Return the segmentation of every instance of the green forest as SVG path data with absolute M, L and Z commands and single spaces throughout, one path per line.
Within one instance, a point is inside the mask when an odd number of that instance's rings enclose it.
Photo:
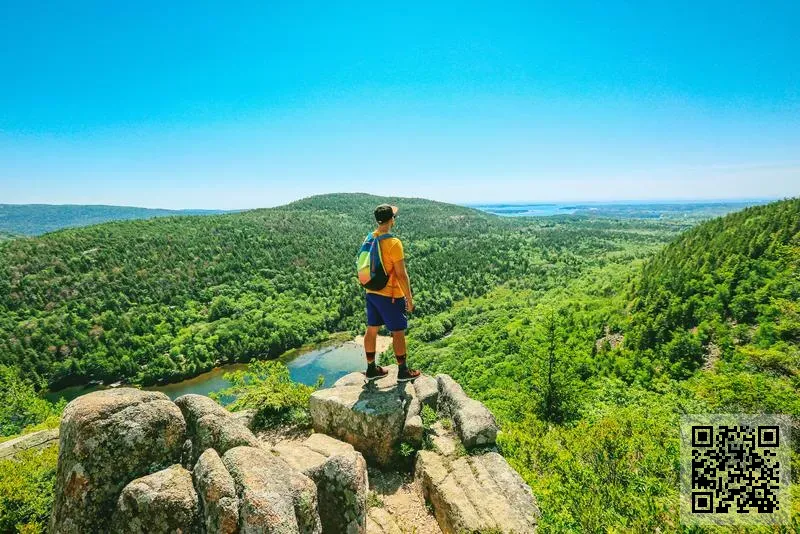
M 678 531 L 679 415 L 690 413 L 781 413 L 800 418 L 800 200 L 795 199 L 749 209 L 696 226 L 654 254 L 636 258 L 609 254 L 579 276 L 543 294 L 516 280 L 483 296 L 458 303 L 451 311 L 419 320 L 411 331 L 410 352 L 426 371 L 449 373 L 489 406 L 503 423 L 502 451 L 532 487 L 542 507 L 545 525 L 556 532 L 633 531 Z M 799 487 L 800 449 L 794 439 L 792 455 L 793 503 L 791 532 L 800 529 Z
M 358 329 L 362 322 L 361 290 L 353 276 L 354 251 L 372 226 L 371 212 L 378 198 L 365 195 L 331 195 L 299 201 L 283 207 L 220 216 L 184 217 L 121 222 L 55 232 L 38 238 L 10 241 L 0 250 L 0 363 L 15 367 L 38 386 L 55 388 L 94 381 L 149 384 L 196 375 L 221 363 L 273 357 L 333 331 Z M 589 267 L 598 253 L 622 253 L 628 249 L 662 245 L 680 226 L 676 223 L 657 224 L 608 220 L 541 220 L 504 219 L 471 209 L 416 199 L 391 199 L 404 205 L 398 232 L 407 240 L 419 316 L 444 311 L 457 301 L 476 296 L 511 280 L 531 280 L 541 291 L 561 284 Z
M 220 363 L 267 359 L 335 332 L 363 332 L 362 291 L 355 278 L 354 252 L 372 226 L 371 210 L 385 200 L 401 206 L 396 232 L 404 241 L 417 308 L 409 325 L 409 362 L 428 373 L 447 372 L 492 409 L 501 424 L 500 450 L 532 487 L 543 512 L 544 532 L 680 531 L 677 497 L 680 414 L 699 412 L 800 413 L 800 199 L 753 207 L 699 224 L 695 220 L 576 217 L 502 218 L 471 209 L 426 200 L 339 193 L 313 197 L 280 207 L 233 214 L 115 222 L 0 243 L 0 380 L 4 394 L 0 428 L 5 436 L 53 424 L 61 408 L 40 400 L 37 391 L 96 380 L 148 384 L 195 375 Z M 0 461 L 0 527 L 42 524 L 48 504 L 13 495 L 21 480 L 47 488 L 48 464 L 35 456 L 15 466 Z M 793 444 L 793 480 L 800 478 L 799 449 Z M 800 528 L 800 492 L 795 491 L 794 529 Z

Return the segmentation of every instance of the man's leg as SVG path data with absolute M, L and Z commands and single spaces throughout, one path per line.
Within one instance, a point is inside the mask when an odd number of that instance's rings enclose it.
M 376 342 L 379 326 L 368 326 L 364 338 L 364 346 L 368 365 L 374 365 L 376 350 Z
M 406 349 L 405 330 L 400 330 L 391 332 L 393 340 L 393 348 L 396 355 L 406 355 Z
M 376 340 L 379 326 L 368 326 L 365 335 L 364 344 L 367 362 L 367 367 L 366 376 L 368 380 L 379 378 L 387 375 L 388 371 L 376 365 L 375 361 L 376 357 Z
M 375 362 L 376 352 L 376 343 L 378 331 L 380 327 L 384 322 L 379 310 L 373 301 L 371 295 L 366 294 L 366 303 L 367 327 L 364 338 L 364 345 L 367 362 L 366 378 L 370 380 L 384 376 L 389 372 L 376 366 Z
M 416 370 L 409 370 L 406 361 L 406 347 L 405 330 L 392 331 L 393 342 L 393 346 L 398 367 L 398 380 L 409 380 L 419 376 L 420 372 Z

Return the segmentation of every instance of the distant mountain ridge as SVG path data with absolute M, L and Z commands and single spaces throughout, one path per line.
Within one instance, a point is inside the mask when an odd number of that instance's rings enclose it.
M 360 288 L 354 278 L 354 257 L 357 247 L 374 225 L 373 208 L 384 201 L 401 205 L 399 232 L 409 240 L 407 253 L 415 253 L 415 290 L 430 311 L 443 309 L 464 296 L 484 293 L 486 289 L 523 273 L 529 264 L 513 259 L 520 242 L 508 230 L 521 224 L 468 208 L 418 199 L 387 198 L 361 194 L 313 196 L 284 206 L 230 214 L 106 222 L 3 243 L 0 255 L 0 363 L 17 367 L 37 382 L 62 385 L 96 380 L 128 380 L 146 383 L 192 376 L 210 369 L 220 361 L 245 361 L 257 357 L 273 357 L 325 333 L 353 329 L 360 325 Z M 38 332 L 33 338 L 27 334 L 29 327 Z
M 192 215 L 208 215 L 228 213 L 222 210 L 175 210 L 103 205 L 87 205 L 13 204 L 0 204 L 0 234 L 39 235 L 65 228 L 85 226 L 119 220 L 147 219 L 157 217 Z

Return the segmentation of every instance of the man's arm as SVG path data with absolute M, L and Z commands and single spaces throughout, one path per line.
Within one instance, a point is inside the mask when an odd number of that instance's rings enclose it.
M 398 260 L 394 264 L 395 275 L 406 298 L 406 309 L 409 313 L 413 311 L 414 307 L 410 284 L 410 279 L 406 269 L 404 260 Z

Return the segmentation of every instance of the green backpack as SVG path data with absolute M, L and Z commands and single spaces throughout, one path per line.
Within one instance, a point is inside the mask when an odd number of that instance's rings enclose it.
M 389 276 L 385 269 L 379 244 L 383 240 L 395 236 L 389 233 L 374 237 L 371 232 L 367 236 L 360 248 L 357 255 L 356 262 L 357 272 L 359 281 L 364 288 L 372 290 L 379 290 L 384 288 L 388 282 Z

